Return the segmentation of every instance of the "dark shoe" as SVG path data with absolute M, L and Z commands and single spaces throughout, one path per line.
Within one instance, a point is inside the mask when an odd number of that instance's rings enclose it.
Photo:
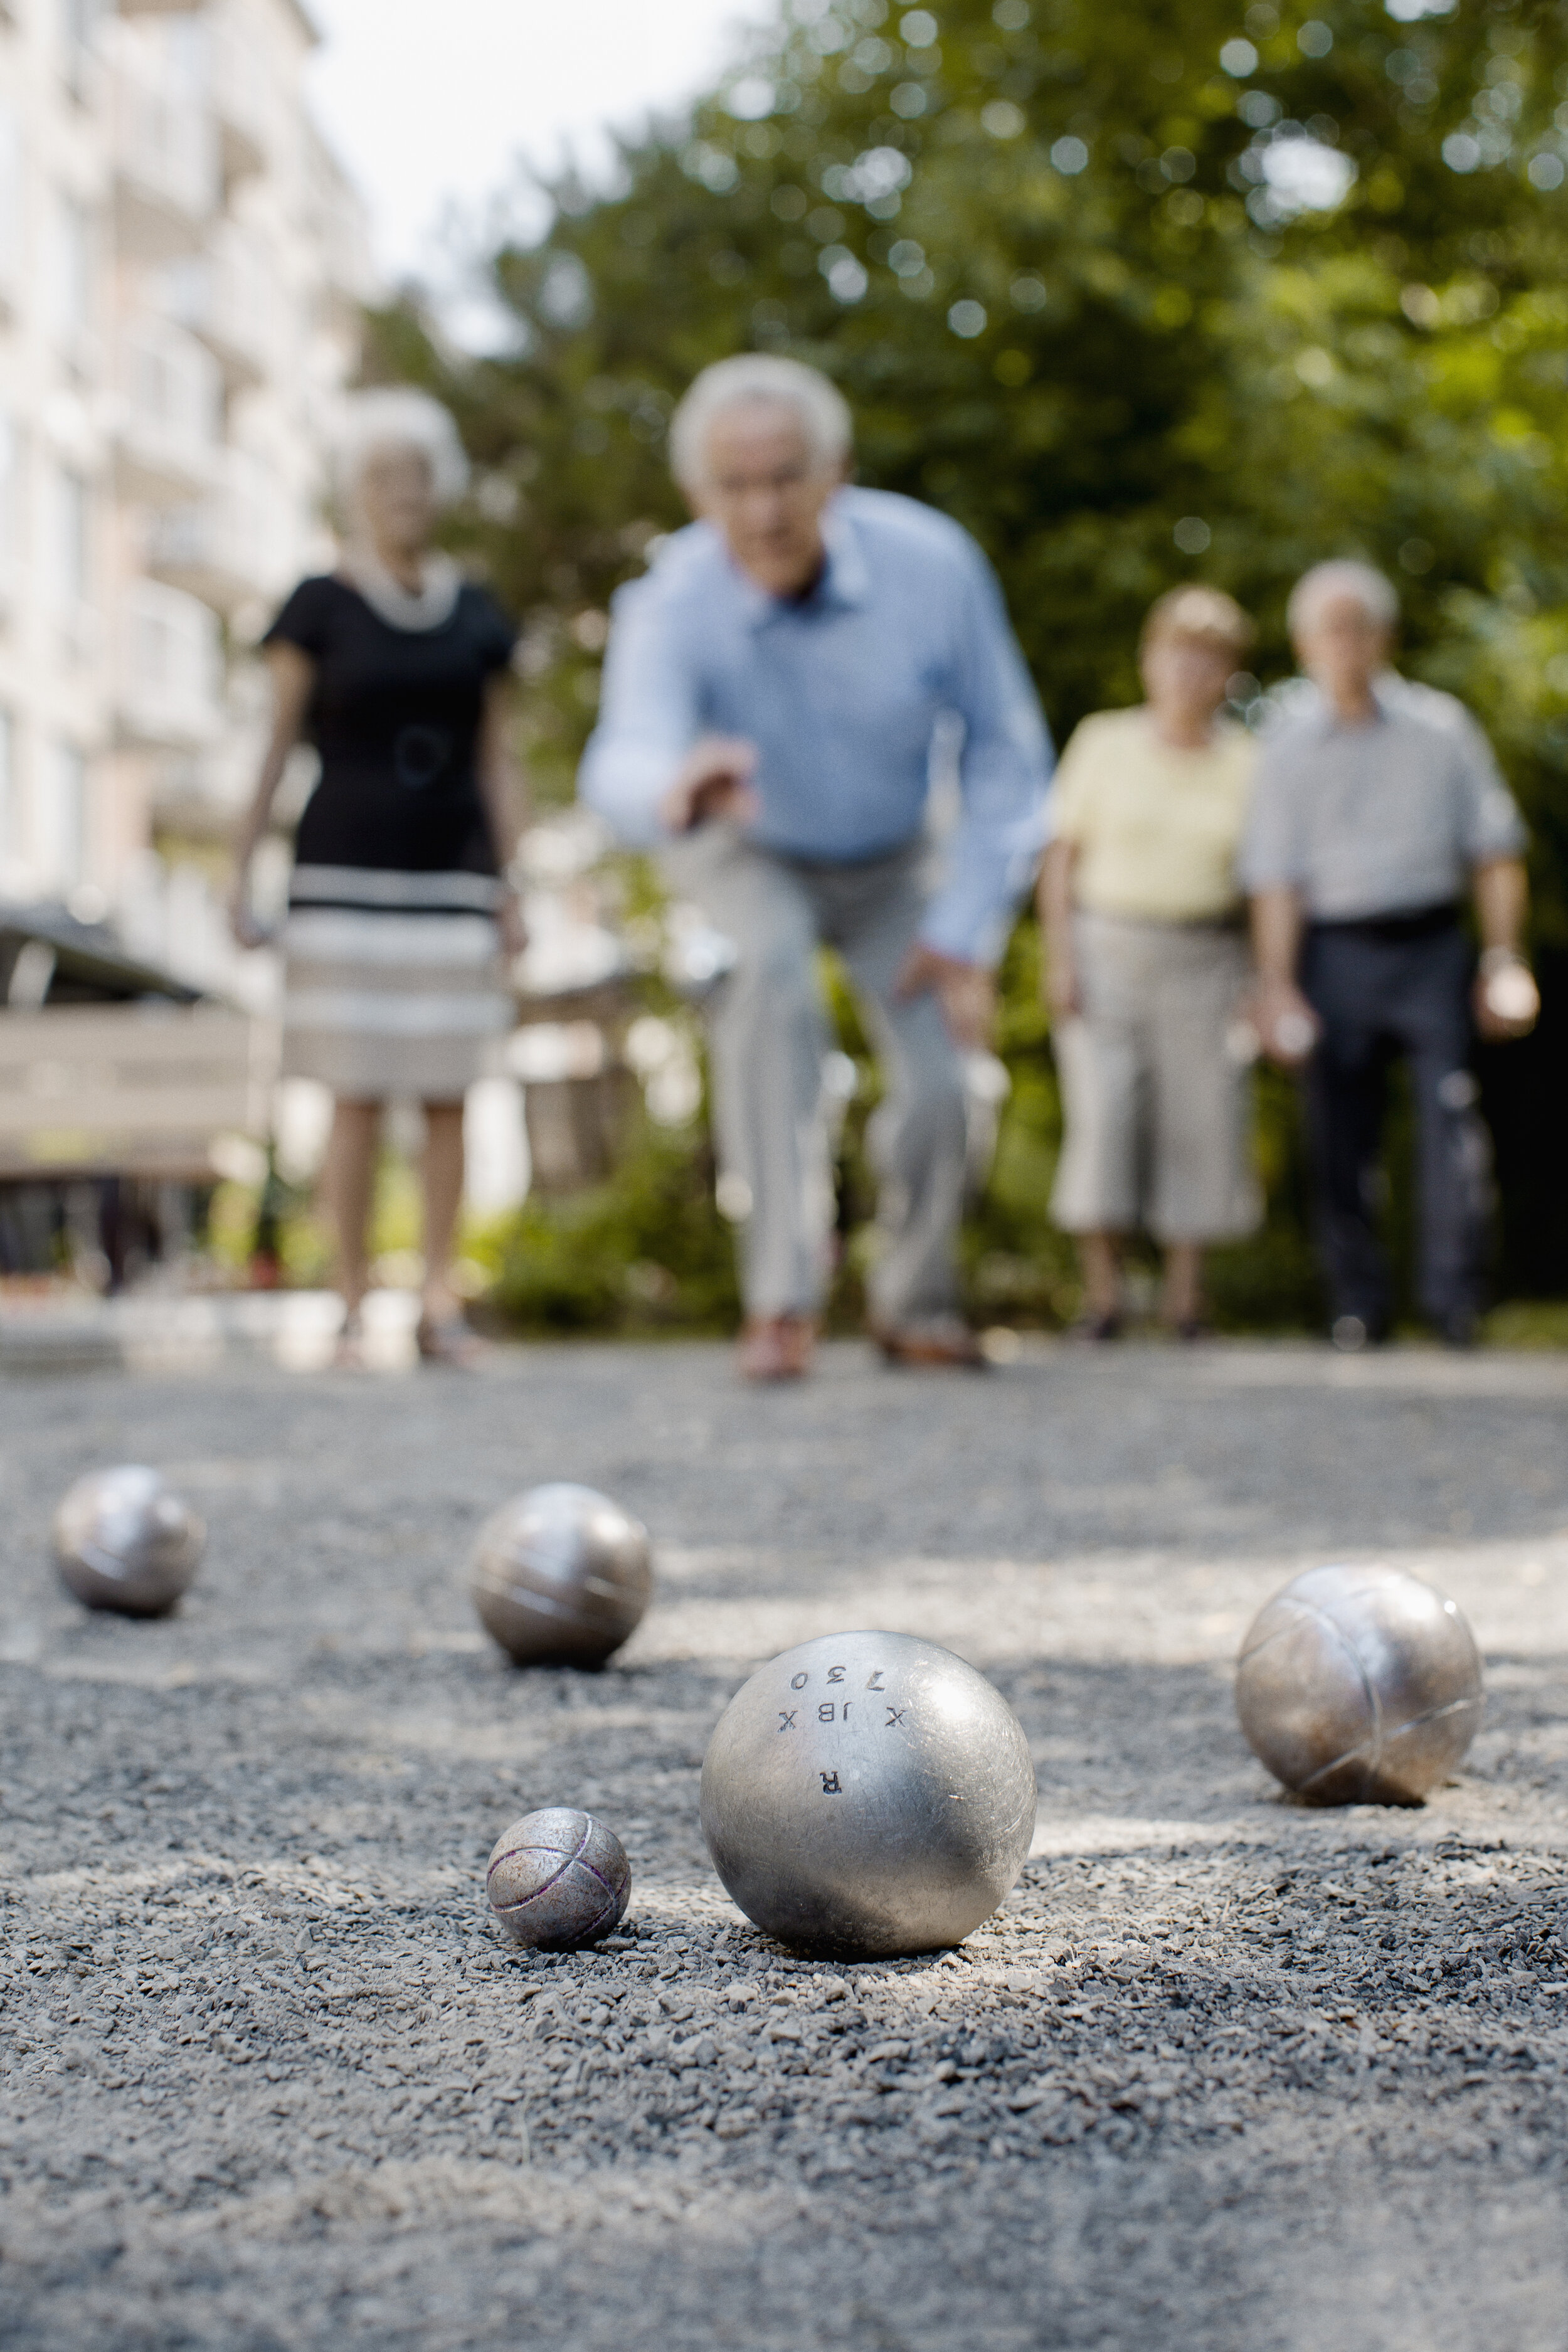
M 955 1318 L 943 1318 L 905 1326 L 872 1326 L 872 1336 L 888 1364 L 911 1368 L 986 1370 L 987 1360 L 975 1334 Z
M 1439 1331 L 1443 1344 L 1450 1349 L 1467 1351 L 1476 1349 L 1479 1339 L 1479 1319 L 1472 1310 L 1462 1309 L 1454 1311 L 1441 1318 Z
M 1068 1335 L 1071 1339 L 1089 1344 L 1100 1345 L 1113 1342 L 1121 1337 L 1124 1327 L 1122 1314 L 1118 1310 L 1110 1310 L 1099 1315 L 1085 1317 L 1071 1327 Z
M 1214 1337 L 1212 1326 L 1199 1315 L 1179 1318 L 1169 1327 L 1173 1337 L 1183 1345 L 1199 1344 Z
M 811 1370 L 815 1339 L 815 1326 L 811 1318 L 797 1313 L 749 1320 L 743 1328 L 737 1348 L 737 1370 L 742 1379 L 756 1384 L 770 1384 L 802 1379 Z
M 1386 1324 L 1348 1313 L 1337 1316 L 1331 1326 L 1330 1335 L 1331 1344 L 1338 1352 L 1352 1354 L 1380 1346 L 1387 1339 Z

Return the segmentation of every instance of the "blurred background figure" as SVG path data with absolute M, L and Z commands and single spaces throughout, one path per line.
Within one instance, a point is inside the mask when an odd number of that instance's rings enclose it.
M 1236 864 L 1256 755 L 1251 737 L 1221 709 L 1253 635 L 1247 617 L 1227 595 L 1193 584 L 1161 597 L 1145 622 L 1141 659 L 1146 702 L 1085 719 L 1064 752 L 1054 797 L 1054 835 L 1042 869 L 1038 905 L 1045 935 L 1045 983 L 1063 1097 L 1066 1134 L 1051 1204 L 1055 1222 L 1078 1237 L 1085 1291 L 1081 1330 L 1095 1340 L 1113 1339 L 1122 1328 L 1121 1254 L 1125 1237 L 1144 1225 L 1164 1250 L 1163 1320 L 1184 1339 L 1201 1332 L 1203 1247 L 1251 1231 L 1261 1213 L 1248 1159 L 1244 1068 L 1228 1046 L 1247 981 L 1247 960 Z
M 1399 604 L 1387 578 L 1362 562 L 1319 564 L 1296 583 L 1287 616 L 1308 688 L 1289 698 L 1264 744 L 1242 869 L 1252 894 L 1263 1042 L 1284 1063 L 1305 1061 L 1319 1224 L 1336 1346 L 1353 1349 L 1386 1337 L 1391 1315 L 1390 1276 L 1375 1229 L 1381 1202 L 1380 1154 L 1389 1068 L 1400 1056 L 1408 1062 L 1417 1125 L 1420 1206 L 1419 1299 L 1450 1344 L 1470 1343 L 1482 1300 L 1491 1191 L 1489 1145 L 1475 1108 L 1478 1088 L 1467 1066 L 1474 1028 L 1489 1040 L 1521 1036 L 1533 1025 L 1539 1000 L 1519 947 L 1527 909 L 1523 825 L 1480 728 L 1454 698 L 1402 678 L 1390 666 Z M 1481 944 L 1479 973 L 1460 920 L 1464 895 L 1472 891 Z
M 468 467 L 450 415 L 421 393 L 381 389 L 353 401 L 338 483 L 348 528 L 337 572 L 305 581 L 290 595 L 265 640 L 273 681 L 274 719 L 257 788 L 239 831 L 231 917 L 241 944 L 261 943 L 248 893 L 249 866 L 294 745 L 306 740 L 320 753 L 321 775 L 300 820 L 285 930 L 285 1071 L 323 1082 L 336 1099 L 322 1185 L 337 1243 L 345 1361 L 356 1357 L 383 1105 L 395 1095 L 424 1105 L 425 1288 L 417 1340 L 426 1360 L 464 1363 L 475 1352 L 448 1278 L 463 1178 L 463 1100 L 491 1037 L 510 1027 L 511 1009 L 500 952 L 522 946 L 517 907 L 504 874 L 521 800 L 509 751 L 510 624 L 492 599 L 430 546 L 443 508 L 463 491 Z
M 852 430 L 846 404 L 826 378 L 795 362 L 758 354 L 719 362 L 698 377 L 672 422 L 673 469 L 700 520 L 664 545 L 648 573 L 616 593 L 599 725 L 586 752 L 579 788 L 629 842 L 665 847 L 672 880 L 738 948 L 737 964 L 713 997 L 710 1033 L 722 1207 L 743 1224 L 742 1374 L 773 1381 L 805 1373 L 826 1283 L 833 1192 L 823 1074 L 828 1039 L 815 960 L 820 942 L 842 953 L 887 1076 L 870 1141 L 881 1182 L 879 1254 L 870 1278 L 872 1328 L 891 1361 L 969 1364 L 980 1358 L 958 1310 L 955 1248 L 967 1157 L 963 1054 L 988 1042 L 994 1003 L 992 970 L 1038 852 L 1050 753 L 1047 735 L 990 570 L 968 533 L 935 510 L 895 494 L 845 488 Z M 933 894 L 925 827 L 934 735 L 945 712 L 963 720 L 962 813 Z

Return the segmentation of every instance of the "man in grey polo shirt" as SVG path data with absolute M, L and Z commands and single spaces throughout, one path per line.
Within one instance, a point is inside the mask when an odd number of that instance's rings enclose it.
M 1483 1295 L 1490 1159 L 1467 1063 L 1474 1029 L 1495 1040 L 1525 1034 L 1539 1003 L 1519 945 L 1527 907 L 1523 826 L 1481 730 L 1456 698 L 1400 677 L 1389 666 L 1398 607 L 1391 583 L 1368 565 L 1341 561 L 1315 566 L 1296 585 L 1287 616 L 1306 681 L 1289 691 L 1262 751 L 1240 875 L 1253 897 L 1253 931 L 1259 972 L 1259 1025 L 1267 1049 L 1283 1063 L 1305 1062 L 1320 1231 L 1337 1346 L 1352 1349 L 1386 1336 L 1392 1307 L 1388 1271 L 1377 1237 L 1380 1152 L 1387 1076 L 1395 1058 L 1407 1060 L 1417 1112 L 1421 1220 L 1419 1285 L 1422 1307 L 1453 1345 L 1470 1341 Z M 1472 893 L 1482 949 L 1479 976 L 1461 922 L 1461 901 Z

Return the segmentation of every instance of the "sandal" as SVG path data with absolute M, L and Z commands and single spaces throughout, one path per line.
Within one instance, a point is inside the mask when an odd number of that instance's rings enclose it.
M 333 1369 L 341 1370 L 362 1370 L 366 1368 L 365 1338 L 362 1316 L 358 1308 L 347 1310 L 335 1342 L 331 1360 Z
M 438 1318 L 422 1312 L 416 1331 L 416 1344 L 421 1362 L 452 1370 L 469 1371 L 479 1369 L 491 1352 L 489 1345 L 472 1332 L 460 1313 Z

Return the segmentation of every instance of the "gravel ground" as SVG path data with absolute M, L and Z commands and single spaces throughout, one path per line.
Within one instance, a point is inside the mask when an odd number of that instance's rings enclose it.
M 0 1824 L 3 1833 L 0 2336 L 15 2347 L 432 2351 L 506 2345 L 950 2352 L 950 2347 L 1223 2352 L 1563 2352 L 1568 2267 L 1568 1369 L 1558 1360 L 1401 1352 L 1346 1364 L 1301 1348 L 1035 1351 L 984 1380 L 884 1373 L 847 1345 L 798 1393 L 738 1393 L 717 1348 L 528 1349 L 480 1379 L 289 1377 L 241 1366 L 193 1380 L 76 1376 L 0 1386 Z M 795 1640 L 865 1624 L 930 1633 L 993 1675 L 1032 1740 L 1043 1798 L 1033 1858 L 1005 1909 L 954 1956 L 831 1969 L 794 1960 L 742 1920 L 708 1869 L 695 1818 L 700 1755 L 725 1698 L 754 1664 Z M 1487 1657 L 1489 1716 L 1461 1777 L 1420 1811 L 1308 1811 L 1279 1801 L 1234 1729 L 1229 1663 L 1250 1612 L 1298 1568 L 1331 1558 L 1392 1559 L 1434 1576 L 1467 1609 Z M 480 1517 L 514 1488 L 561 1475 L 604 1486 L 649 1521 L 659 1545 L 661 1599 L 619 1662 L 597 1676 L 511 1671 L 479 1636 L 456 1574 Z M 177 1618 L 150 1626 L 83 1616 L 42 1565 L 52 1504 L 81 1469 L 120 1458 L 159 1463 L 210 1517 L 208 1566 Z M 637 1873 L 626 1933 L 582 1957 L 515 1956 L 484 1915 L 483 1859 L 509 1820 L 547 1801 L 589 1805 L 623 1836 Z

